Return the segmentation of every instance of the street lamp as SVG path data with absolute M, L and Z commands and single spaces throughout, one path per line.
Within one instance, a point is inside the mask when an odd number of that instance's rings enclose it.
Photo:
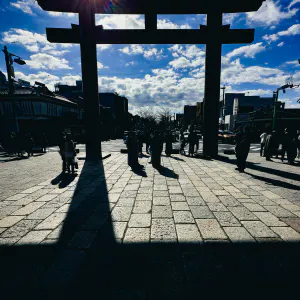
M 12 106 L 15 131 L 18 132 L 19 130 L 17 118 L 16 109 L 16 104 L 13 96 L 14 90 L 14 83 L 11 77 L 15 77 L 13 66 L 13 62 L 18 63 L 16 64 L 23 65 L 27 63 L 20 57 L 12 53 L 9 53 L 6 46 L 4 46 L 3 52 L 4 52 L 6 64 L 7 73 L 8 77 L 9 91 L 9 95 L 11 98 L 12 102 Z M 11 58 L 16 57 L 14 60 Z

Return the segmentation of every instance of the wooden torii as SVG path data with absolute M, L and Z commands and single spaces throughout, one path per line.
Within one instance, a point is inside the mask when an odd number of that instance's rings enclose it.
M 80 44 L 83 88 L 85 125 L 86 135 L 86 159 L 94 159 L 101 158 L 101 139 L 99 129 L 99 112 L 98 89 L 97 58 L 96 44 L 206 44 L 205 80 L 203 138 L 203 156 L 214 157 L 218 155 L 218 136 L 220 85 L 221 63 L 221 56 L 222 44 L 252 43 L 254 39 L 254 29 L 230 29 L 230 25 L 222 25 L 222 14 L 254 11 L 258 10 L 264 0 L 223 0 L 219 1 L 195 0 L 178 1 L 174 0 L 36 0 L 43 10 L 49 11 L 79 13 L 79 25 L 72 25 L 72 29 L 46 28 L 48 42 L 59 43 L 75 43 Z M 95 26 L 95 14 L 145 14 L 145 29 L 105 29 L 101 26 Z M 200 25 L 200 29 L 157 29 L 157 14 L 207 14 L 207 25 Z

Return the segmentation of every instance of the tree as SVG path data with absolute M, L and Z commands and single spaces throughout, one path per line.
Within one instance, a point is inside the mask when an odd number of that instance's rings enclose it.
M 162 107 L 158 109 L 157 113 L 157 117 L 160 127 L 164 128 L 165 129 L 169 127 L 171 123 L 171 119 L 173 114 L 172 113 L 170 108 L 166 107 Z
M 143 127 L 148 129 L 152 129 L 156 128 L 157 124 L 156 119 L 156 114 L 153 108 L 151 107 L 142 107 L 144 108 L 140 108 L 137 112 L 137 115 L 140 116 L 139 125 L 139 127 Z

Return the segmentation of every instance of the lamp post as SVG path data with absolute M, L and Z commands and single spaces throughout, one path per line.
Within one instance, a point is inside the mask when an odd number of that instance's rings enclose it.
M 12 66 L 14 61 L 15 62 L 20 65 L 22 65 L 26 64 L 26 62 L 18 56 L 12 53 L 9 53 L 6 46 L 5 45 L 3 51 L 4 53 L 8 78 L 9 90 L 9 95 L 11 98 L 12 104 L 12 108 L 14 124 L 14 130 L 15 132 L 19 132 L 18 122 L 17 117 L 16 108 L 16 104 L 15 100 L 13 96 L 14 92 L 14 84 L 12 78 L 13 77 L 15 77 L 13 66 Z M 12 57 L 16 57 L 13 61 Z

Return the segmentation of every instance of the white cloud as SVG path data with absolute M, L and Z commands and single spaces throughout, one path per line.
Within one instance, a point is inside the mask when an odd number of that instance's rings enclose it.
M 46 72 L 40 72 L 33 74 L 25 75 L 24 73 L 20 72 L 15 72 L 16 78 L 25 80 L 30 82 L 32 86 L 33 84 L 34 86 L 34 82 L 37 81 L 44 83 L 48 86 L 49 89 L 54 90 L 54 85 L 60 81 L 60 78 L 57 76 L 50 74 Z
M 135 61 L 131 61 L 127 63 L 124 65 L 127 67 L 135 65 Z
M 59 50 L 59 48 L 68 48 L 72 47 L 72 44 L 56 44 L 48 42 L 44 34 L 35 33 L 27 30 L 13 28 L 8 31 L 3 32 L 3 37 L 2 41 L 5 43 L 15 43 L 19 44 L 23 47 L 30 52 L 37 52 L 41 51 L 46 52 L 50 51 L 50 52 L 56 50 L 61 52 L 51 53 L 54 55 L 62 55 L 68 52 L 64 50 Z
M 289 9 L 297 3 L 300 3 L 300 0 L 293 0 L 289 5 L 288 7 Z
M 70 75 L 65 76 L 64 75 L 60 81 L 60 83 L 70 85 L 75 85 L 77 80 L 81 80 L 81 76 L 77 75 L 73 75 L 69 74 Z
M 96 15 L 96 24 L 99 25 L 103 25 L 104 29 L 144 29 L 145 27 L 144 20 L 143 16 L 139 15 Z
M 269 42 L 278 40 L 281 36 L 290 36 L 299 35 L 300 33 L 300 24 L 295 24 L 291 26 L 287 29 L 288 30 L 278 32 L 278 33 L 270 35 L 264 35 L 262 38 L 267 41 L 269 41 Z
M 226 13 L 224 14 L 223 15 L 223 24 L 228 24 L 232 25 L 236 19 L 240 17 L 242 15 L 239 13 Z
M 102 63 L 98 62 L 97 63 L 97 68 L 100 69 L 107 69 L 108 67 L 103 65 Z
M 300 65 L 298 61 L 299 60 L 295 60 L 291 61 L 288 61 L 284 63 L 290 65 L 295 65 L 300 66 Z
M 71 13 L 55 12 L 50 12 L 52 11 L 48 12 L 49 15 L 55 17 L 59 17 L 57 16 L 64 17 L 75 17 L 78 15 L 75 13 Z
M 110 44 L 101 44 L 97 45 L 97 50 L 100 51 L 100 52 L 110 48 L 112 45 Z
M 191 61 L 184 57 L 180 57 L 168 63 L 174 68 L 177 69 L 190 67 L 191 65 Z
M 157 24 L 157 28 L 160 29 L 190 29 L 191 27 L 191 26 L 187 24 L 181 25 L 176 24 L 166 19 L 158 19 Z
M 235 49 L 227 54 L 227 57 L 232 58 L 232 57 L 237 56 L 243 55 L 246 57 L 254 58 L 256 54 L 260 52 L 265 51 L 265 46 L 262 46 L 262 42 L 259 43 L 253 44 L 252 44 L 248 46 L 243 46 Z
M 22 1 L 11 2 L 10 5 L 22 11 L 27 14 L 31 15 L 35 15 L 35 14 L 32 9 L 37 9 L 41 10 L 40 6 L 39 6 L 35 0 L 20 0 Z
M 278 47 L 282 47 L 284 44 L 284 42 L 281 42 L 277 44 Z
M 282 10 L 282 8 L 279 3 L 279 1 L 275 2 L 271 0 L 266 0 L 268 1 L 265 1 L 257 12 L 250 12 L 246 13 L 247 18 L 247 22 L 252 24 L 253 23 L 255 24 L 267 26 L 273 24 L 278 24 L 281 20 L 286 19 L 288 19 L 295 15 L 298 11 L 298 9 L 296 8 L 287 7 L 287 9 Z
M 125 54 L 128 55 L 142 55 L 147 59 L 154 59 L 159 60 L 163 58 L 164 58 L 163 53 L 163 49 L 158 50 L 157 48 L 144 48 L 140 45 L 136 44 L 138 45 L 133 45 L 127 46 L 119 50 L 120 51 Z
M 45 53 L 39 53 L 30 56 L 30 60 L 26 60 L 26 64 L 31 68 L 36 69 L 50 69 L 54 70 L 59 69 L 72 69 L 68 64 L 68 60 L 61 58 L 61 59 Z
M 205 52 L 201 49 L 194 45 L 186 45 L 186 47 L 176 44 L 169 48 L 168 49 L 172 54 L 173 57 L 179 57 L 179 55 L 186 57 L 190 59 L 191 59 L 206 55 L 205 54 Z

